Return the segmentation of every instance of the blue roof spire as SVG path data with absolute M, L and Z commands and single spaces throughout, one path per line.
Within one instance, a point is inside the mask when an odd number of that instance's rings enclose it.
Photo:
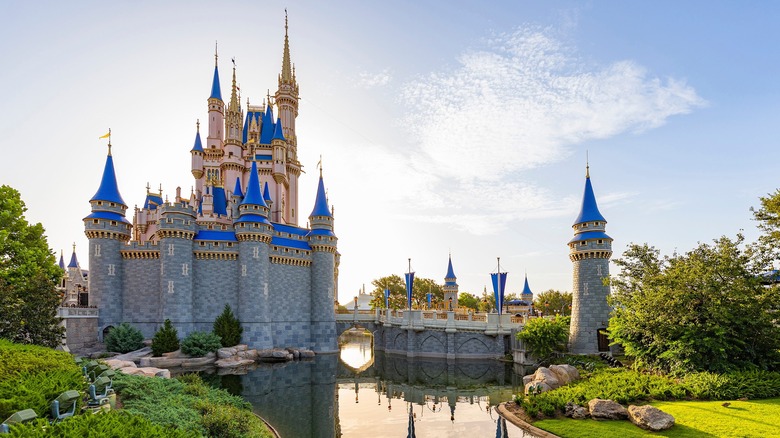
M 589 166 L 586 166 L 586 180 L 581 209 L 579 214 L 574 223 L 575 225 L 586 222 L 595 221 L 601 221 L 606 222 L 606 221 L 599 211 L 589 175 Z
M 76 254 L 75 249 L 75 242 L 73 245 L 73 250 L 72 255 L 70 261 L 68 265 L 68 268 L 76 268 L 78 267 L 78 263 Z
M 321 174 L 320 176 L 317 193 L 314 208 L 309 217 L 323 216 L 328 217 L 332 217 L 325 192 L 324 184 L 323 179 Z
M 264 201 L 261 192 L 256 162 L 253 160 L 246 193 L 241 205 L 257 205 L 267 207 L 267 205 Z
M 196 135 L 193 148 L 192 147 L 191 152 L 195 151 L 199 152 L 203 152 L 203 149 L 200 135 L 199 130 L 199 119 L 196 123 Z
M 114 202 L 121 205 L 127 206 L 119 193 L 114 168 L 113 159 L 111 153 L 110 145 L 100 185 L 98 190 L 90 200 L 90 201 L 103 201 Z
M 222 100 L 221 94 L 221 90 L 218 71 L 218 56 L 216 44 L 215 45 L 215 66 L 212 87 L 210 97 L 211 98 Z
M 61 253 L 60 257 L 59 262 L 58 264 L 61 269 L 65 270 L 65 267 L 63 253 L 61 249 Z
M 263 197 L 267 204 L 273 201 L 272 200 L 272 199 L 269 192 L 269 186 L 267 182 L 266 182 L 264 186 Z
M 269 102 L 266 107 L 266 110 L 262 117 L 261 131 L 259 143 L 262 144 L 270 144 L 273 137 L 275 129 L 273 120 L 273 116 L 272 107 L 269 99 Z
M 281 123 L 280 118 L 277 118 L 277 121 L 276 121 L 274 134 L 272 140 L 274 140 L 278 139 L 286 142 L 283 132 L 282 124 Z
M 521 295 L 525 295 L 528 294 L 532 295 L 532 291 L 531 291 L 528 283 L 527 274 L 526 274 L 525 278 L 524 287 L 521 293 Z
M 451 278 L 455 279 L 456 277 L 453 270 L 451 258 L 451 254 L 449 257 L 448 268 L 447 273 L 445 278 Z
M 241 187 L 240 177 L 236 177 L 236 183 L 233 192 L 233 196 L 244 197 Z

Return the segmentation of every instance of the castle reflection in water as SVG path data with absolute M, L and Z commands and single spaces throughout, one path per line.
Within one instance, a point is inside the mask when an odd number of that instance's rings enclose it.
M 240 377 L 240 387 L 232 387 L 254 406 L 254 411 L 265 419 L 285 438 L 372 436 L 404 436 L 409 422 L 416 421 L 419 432 L 447 428 L 482 436 L 485 431 L 496 430 L 495 404 L 509 400 L 522 386 L 522 370 L 513 371 L 513 365 L 494 360 L 447 361 L 443 359 L 417 359 L 380 353 L 374 355 L 371 336 L 349 332 L 341 338 L 342 355 L 318 355 L 314 360 L 262 365 Z

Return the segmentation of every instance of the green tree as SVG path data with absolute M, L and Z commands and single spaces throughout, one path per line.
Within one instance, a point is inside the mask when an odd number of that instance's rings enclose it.
M 780 259 L 780 188 L 774 192 L 759 198 L 761 206 L 757 209 L 751 207 L 754 218 L 758 223 L 758 227 L 762 234 L 759 238 L 756 247 L 758 252 L 763 258 L 761 261 L 768 265 L 770 261 Z
M 61 301 L 61 296 L 56 287 L 62 275 L 62 270 L 57 266 L 54 254 L 50 251 L 41 223 L 29 225 L 24 215 L 27 209 L 18 191 L 4 184 L 0 189 L 0 336 L 20 343 L 30 343 L 53 347 L 60 345 L 64 331 L 59 325 L 60 320 L 57 316 L 57 308 Z
M 571 315 L 572 296 L 571 292 L 563 292 L 551 289 L 536 295 L 533 304 L 535 310 L 542 311 L 546 315 L 557 315 L 559 314 L 564 316 Z
M 153 356 L 160 356 L 164 353 L 172 352 L 179 349 L 180 344 L 177 331 L 169 319 L 166 319 L 163 326 L 154 334 L 151 345 Z
M 761 286 L 760 272 L 751 258 L 751 252 L 742 249 L 744 238 L 739 234 L 735 240 L 723 236 L 710 244 L 703 244 L 684 254 L 661 257 L 658 250 L 647 245 L 631 245 L 621 258 L 614 262 L 622 269 L 619 275 L 611 278 L 612 294 L 609 302 L 615 309 L 609 325 L 610 338 L 625 347 L 626 354 L 635 357 L 635 365 L 679 373 L 695 371 L 725 372 L 738 369 L 780 369 L 780 328 L 774 323 L 780 306 L 780 296 L 775 288 Z
M 526 349 L 540 361 L 544 361 L 554 352 L 560 352 L 565 351 L 568 340 L 570 317 L 557 316 L 554 318 L 531 318 L 523 328 L 516 336 L 520 340 L 524 342 Z
M 143 335 L 139 329 L 127 323 L 123 323 L 111 329 L 104 339 L 107 351 L 111 352 L 126 353 L 143 348 Z
M 459 307 L 471 309 L 475 311 L 478 310 L 479 302 L 480 302 L 480 298 L 473 294 L 465 292 L 460 292 L 458 296 L 458 303 Z
M 374 280 L 370 283 L 375 287 L 372 293 L 373 298 L 371 302 L 372 308 L 385 308 L 384 290 L 388 287 L 391 291 L 389 299 L 389 304 L 391 309 L 403 309 L 407 308 L 407 301 L 405 279 L 397 275 L 391 275 Z M 427 293 L 431 292 L 434 305 L 443 303 L 443 287 L 431 279 L 425 278 L 415 278 L 412 291 L 414 308 L 422 308 L 427 306 Z
M 240 321 L 234 315 L 229 305 L 226 304 L 223 311 L 216 319 L 213 326 L 213 332 L 221 338 L 221 343 L 223 347 L 231 347 L 237 345 L 241 342 L 241 338 L 243 331 Z

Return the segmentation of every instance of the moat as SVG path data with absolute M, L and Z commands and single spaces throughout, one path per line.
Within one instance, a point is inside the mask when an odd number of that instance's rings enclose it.
M 494 406 L 511 399 L 513 394 L 522 390 L 522 374 L 528 370 L 515 370 L 513 364 L 492 360 L 478 360 L 448 361 L 444 359 L 415 359 L 373 351 L 371 335 L 353 333 L 342 338 L 340 355 L 319 355 L 314 360 L 262 365 L 245 375 L 220 377 L 221 384 L 233 392 L 239 393 L 255 407 L 254 411 L 272 425 L 283 438 L 336 437 L 395 437 L 408 436 L 425 437 L 498 436 L 515 438 L 531 436 L 509 423 L 501 422 Z M 497 435 L 497 429 L 505 424 L 507 431 Z M 415 435 L 409 435 L 410 423 Z

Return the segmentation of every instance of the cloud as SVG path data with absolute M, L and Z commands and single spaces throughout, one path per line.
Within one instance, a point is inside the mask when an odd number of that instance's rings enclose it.
M 576 51 L 555 38 L 551 29 L 525 27 L 508 34 L 499 35 L 486 42 L 487 48 L 463 53 L 453 70 L 431 73 L 403 85 L 400 94 L 401 102 L 414 102 L 402 123 L 418 141 L 414 165 L 425 170 L 436 183 L 425 187 L 429 192 L 423 199 L 440 199 L 448 205 L 464 206 L 461 213 L 438 215 L 430 208 L 418 217 L 421 221 L 451 224 L 477 234 L 488 228 L 499 230 L 512 220 L 527 217 L 545 217 L 570 211 L 543 188 L 517 179 L 518 171 L 552 164 L 568 156 L 573 146 L 589 140 L 607 138 L 626 132 L 639 132 L 663 125 L 670 116 L 688 113 L 707 103 L 682 79 L 654 77 L 643 67 L 629 60 L 618 61 L 604 66 L 593 65 L 577 57 Z M 469 200 L 491 197 L 490 193 L 500 193 L 505 202 L 480 202 L 478 208 Z
M 389 71 L 386 69 L 382 71 L 377 73 L 362 72 L 358 74 L 357 85 L 362 88 L 369 88 L 382 87 L 387 85 L 392 81 L 392 76 Z

